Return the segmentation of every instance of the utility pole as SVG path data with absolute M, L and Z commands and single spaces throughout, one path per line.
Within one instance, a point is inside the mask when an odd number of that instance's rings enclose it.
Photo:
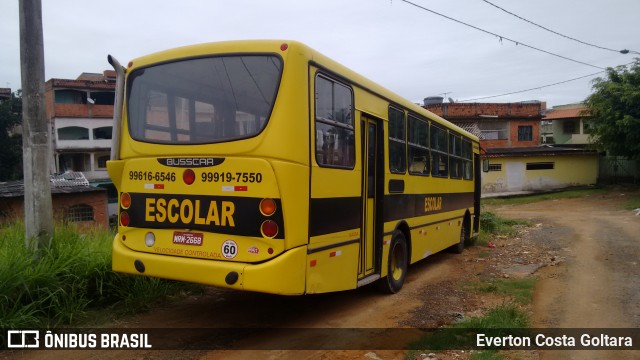
M 21 71 L 23 114 L 23 156 L 24 190 L 25 236 L 26 246 L 35 249 L 40 249 L 50 244 L 53 234 L 53 219 L 50 181 L 49 176 L 50 161 L 49 156 L 50 147 L 49 142 L 49 134 L 45 110 L 44 87 L 44 54 L 41 0 L 19 0 Z

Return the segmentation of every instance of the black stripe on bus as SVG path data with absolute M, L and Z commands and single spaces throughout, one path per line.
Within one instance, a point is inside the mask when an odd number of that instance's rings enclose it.
M 467 193 L 399 194 L 384 195 L 384 212 L 383 221 L 386 222 L 441 213 L 473 207 L 473 192 L 465 192 Z M 310 202 L 310 212 L 309 231 L 311 237 L 344 231 L 361 228 L 362 197 L 341 197 L 339 198 L 312 198 Z
M 473 192 L 467 192 L 465 193 L 445 193 L 441 194 L 437 193 L 429 194 L 397 194 L 385 195 L 384 200 L 384 222 L 394 221 L 404 219 L 435 214 L 467 208 L 473 207 Z
M 312 198 L 310 201 L 310 209 L 309 232 L 311 237 L 332 233 L 354 229 L 359 229 L 361 226 L 362 197 L 340 197 L 338 198 Z
M 356 243 L 360 243 L 360 238 L 356 239 L 355 239 L 337 243 L 324 246 L 307 250 L 307 254 L 311 254 L 322 251 L 328 250 L 334 248 L 345 246 Z
M 285 239 L 282 204 L 280 199 L 274 199 L 276 206 L 276 212 L 270 216 L 263 215 L 260 211 L 260 203 L 263 198 L 251 198 L 247 197 L 167 194 L 137 193 L 129 193 L 131 200 L 131 206 L 127 209 L 120 209 L 120 212 L 126 211 L 129 215 L 130 220 L 129 227 L 134 228 L 165 229 L 182 229 L 197 230 L 223 234 L 263 238 L 260 227 L 265 220 L 274 220 L 278 226 L 278 232 L 274 239 Z M 224 207 L 229 205 L 233 203 L 233 225 L 229 223 L 229 219 L 223 219 L 225 212 Z M 168 212 L 172 210 L 173 221 L 169 220 Z M 189 219 L 183 217 L 181 213 L 189 214 Z M 169 201 L 174 203 L 169 210 Z M 183 202 L 189 206 L 182 207 Z
M 461 216 L 457 216 L 459 217 L 456 217 L 440 220 L 412 226 L 408 229 L 413 230 L 433 225 L 453 220 L 460 219 L 463 217 Z M 395 230 L 387 232 L 386 233 L 385 231 L 384 236 L 392 235 L 395 231 Z

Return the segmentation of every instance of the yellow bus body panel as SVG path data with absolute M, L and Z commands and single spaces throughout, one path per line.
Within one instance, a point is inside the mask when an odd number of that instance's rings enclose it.
M 305 294 L 305 271 L 294 271 L 290 269 L 304 269 L 306 260 L 306 247 L 301 247 L 290 250 L 278 257 L 267 262 L 255 265 L 243 263 L 191 258 L 139 252 L 133 251 L 124 246 L 121 238 L 118 234 L 113 243 L 113 258 L 112 267 L 113 271 L 203 284 L 234 289 L 290 295 Z M 225 278 L 231 272 L 235 272 L 239 275 L 237 282 L 231 285 L 225 283 Z M 135 265 L 135 261 L 140 261 L 144 266 L 144 272 L 137 271 Z

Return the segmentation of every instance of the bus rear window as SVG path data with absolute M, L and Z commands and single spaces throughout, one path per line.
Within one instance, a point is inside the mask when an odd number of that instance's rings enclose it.
M 255 136 L 263 130 L 270 116 L 277 93 L 282 71 L 282 62 L 279 57 L 270 55 L 243 55 L 192 59 L 158 65 L 134 71 L 129 77 L 127 105 L 129 130 L 133 139 L 145 142 L 165 144 L 202 144 L 229 141 Z

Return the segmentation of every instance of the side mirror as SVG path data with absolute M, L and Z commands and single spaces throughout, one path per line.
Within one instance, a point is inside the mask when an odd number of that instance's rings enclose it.
M 482 164 L 482 171 L 484 172 L 488 172 L 489 170 L 489 160 L 487 159 L 483 159 Z

